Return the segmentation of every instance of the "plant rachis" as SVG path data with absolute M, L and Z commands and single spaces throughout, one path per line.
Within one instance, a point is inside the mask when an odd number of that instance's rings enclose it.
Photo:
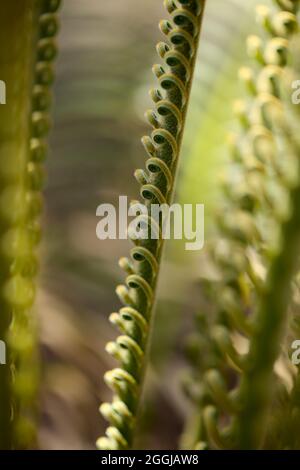
M 158 53 L 168 67 L 154 65 L 153 69 L 161 88 L 151 90 L 151 95 L 156 109 L 146 112 L 146 116 L 153 128 L 151 136 L 143 137 L 142 142 L 149 157 L 146 163 L 146 170 L 137 170 L 134 175 L 141 186 L 140 193 L 148 207 L 152 204 L 170 203 L 173 194 L 176 171 L 183 132 L 202 19 L 205 4 L 205 0 L 165 0 L 165 5 L 173 20 L 160 21 L 160 30 L 167 36 L 169 43 L 160 42 L 157 46 Z M 122 257 L 119 264 L 128 274 L 125 286 L 117 286 L 117 293 L 124 306 L 119 312 L 111 315 L 110 320 L 119 327 L 123 335 L 118 337 L 116 341 L 108 343 L 107 351 L 120 361 L 121 367 L 105 373 L 105 380 L 114 393 L 112 404 L 105 403 L 101 405 L 100 410 L 103 415 L 112 425 L 107 428 L 106 435 L 96 442 L 100 449 L 126 449 L 132 446 L 136 417 L 140 400 L 142 382 L 145 369 L 147 350 L 149 346 L 149 330 L 151 326 L 157 279 L 163 244 L 160 236 L 158 240 L 139 240 L 131 251 L 131 260 Z M 150 228 L 153 222 L 149 216 L 140 215 L 141 222 Z

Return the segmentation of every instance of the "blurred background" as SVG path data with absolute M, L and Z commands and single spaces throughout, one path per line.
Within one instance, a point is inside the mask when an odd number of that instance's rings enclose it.
M 40 321 L 41 353 L 43 358 L 42 411 L 40 422 L 40 446 L 46 449 L 93 449 L 95 440 L 104 431 L 105 423 L 98 412 L 99 403 L 111 396 L 102 379 L 103 373 L 116 364 L 104 351 L 105 343 L 117 334 L 108 322 L 108 315 L 120 307 L 114 288 L 124 277 L 118 266 L 118 258 L 128 253 L 128 241 L 109 240 L 101 241 L 96 238 L 96 207 L 103 202 L 117 204 L 119 195 L 138 198 L 138 186 L 133 176 L 134 169 L 144 167 L 145 155 L 139 139 L 150 130 L 142 116 L 150 104 L 148 89 L 156 84 L 151 72 L 151 65 L 156 62 L 155 45 L 162 38 L 157 25 L 166 16 L 162 0 L 117 0 L 108 2 L 73 0 L 65 0 L 62 12 L 60 42 L 50 154 L 48 161 L 48 181 L 46 191 L 45 235 L 42 250 L 43 259 L 37 308 Z M 213 228 L 211 220 L 218 199 L 217 186 L 218 177 L 226 160 L 226 133 L 233 127 L 231 102 L 238 94 L 237 68 L 245 62 L 245 36 L 256 31 L 253 7 L 258 1 L 222 0 L 208 0 L 179 172 L 176 201 L 205 204 L 205 231 L 207 240 Z M 199 281 L 205 270 L 205 250 L 200 253 L 184 251 L 180 242 L 168 242 L 159 287 L 150 369 L 147 378 L 139 446 L 145 449 L 176 449 L 189 408 L 179 385 L 185 368 L 184 353 L 184 336 L 193 330 L 193 316 L 203 303 Z

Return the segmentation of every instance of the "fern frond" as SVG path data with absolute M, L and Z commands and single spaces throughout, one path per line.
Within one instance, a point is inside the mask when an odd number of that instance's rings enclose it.
M 241 384 L 240 397 L 242 404 L 242 409 L 238 417 L 239 448 L 255 448 L 260 444 L 265 431 L 264 425 L 266 412 L 268 408 L 273 366 L 280 351 L 280 346 L 287 321 L 287 308 L 291 294 L 293 277 L 299 267 L 298 250 L 300 239 L 300 216 L 299 212 L 300 194 L 300 173 L 298 168 L 297 183 L 291 190 L 290 199 L 290 212 L 289 216 L 282 226 L 281 231 L 282 240 L 279 252 L 272 260 L 265 288 L 260 301 L 260 307 L 258 312 L 255 333 L 251 341 L 249 353 L 247 357 L 247 367 Z M 298 148 L 297 158 L 299 161 L 300 153 Z
M 202 18 L 206 0 L 165 0 L 164 4 L 171 16 L 171 20 L 160 21 L 160 29 L 167 37 L 169 43 L 161 42 L 157 45 L 157 52 L 166 65 L 154 65 L 153 70 L 161 88 L 151 90 L 151 96 L 154 102 L 155 110 L 147 111 L 146 116 L 153 129 L 151 136 L 143 137 L 142 142 L 149 158 L 146 163 L 146 170 L 137 170 L 134 175 L 141 186 L 140 194 L 149 208 L 151 204 L 169 203 L 172 197 L 187 108 L 195 63 Z M 129 274 L 124 285 L 117 287 L 117 294 L 125 307 L 118 312 L 111 315 L 110 320 L 117 325 L 123 334 L 114 342 L 108 343 L 106 350 L 122 363 L 120 367 L 106 373 L 105 380 L 114 393 L 112 404 L 105 403 L 100 406 L 101 414 L 112 424 L 107 428 L 106 437 L 98 438 L 97 445 L 99 449 L 126 449 L 132 446 L 133 437 L 140 398 L 148 348 L 157 279 L 163 244 L 159 227 L 156 228 L 159 234 L 158 239 L 138 240 L 131 253 L 132 261 L 122 258 L 120 264 Z M 148 215 L 140 215 L 140 222 L 153 230 L 154 222 L 151 218 L 150 211 Z
M 33 295 L 33 288 L 32 283 L 23 283 L 19 276 L 14 275 L 12 268 L 22 249 L 22 241 L 20 236 L 27 216 L 25 203 L 25 178 L 27 158 L 27 149 L 29 138 L 29 118 L 30 104 L 29 91 L 31 87 L 31 71 L 28 66 L 32 58 L 32 43 L 34 39 L 34 0 L 27 0 L 23 2 L 14 1 L 7 3 L 2 2 L 0 8 L 1 27 L 0 32 L 1 43 L 7 45 L 0 50 L 1 72 L 1 79 L 5 81 L 7 94 L 6 104 L 0 106 L 0 152 L 1 156 L 0 173 L 1 184 L 0 195 L 0 242 L 1 246 L 0 279 L 0 302 L 1 306 L 0 325 L 0 338 L 8 345 L 9 330 L 12 318 L 12 313 L 19 308 L 26 308 L 32 303 Z M 6 365 L 0 365 L 0 449 L 11 449 L 12 441 L 11 402 L 12 390 L 11 386 L 12 378 L 10 349 L 7 347 Z
M 41 223 L 40 218 L 43 206 L 42 191 L 45 177 L 43 163 L 47 150 L 46 138 L 50 128 L 51 87 L 54 79 L 53 61 L 57 54 L 57 46 L 55 40 L 59 27 L 57 12 L 62 0 L 42 0 L 37 3 L 38 7 L 36 36 L 34 44 L 36 57 L 34 61 L 33 81 L 31 109 L 30 135 L 25 180 L 27 215 L 22 234 L 25 251 L 23 256 L 16 259 L 14 269 L 15 275 L 20 277 L 23 281 L 34 286 L 38 268 L 37 247 L 41 237 Z M 38 393 L 39 372 L 37 326 L 36 318 L 28 308 L 20 308 L 15 313 L 10 335 L 9 342 L 14 369 L 13 391 L 14 403 L 14 417 L 13 421 L 14 443 L 15 448 L 28 448 L 36 443 L 36 422 L 38 410 Z
M 285 335 L 284 342 L 282 346 L 283 353 L 281 358 L 285 363 L 286 386 L 277 407 L 278 411 L 278 416 L 273 419 L 272 426 L 275 435 L 282 444 L 283 448 L 294 449 L 299 449 L 299 406 L 300 408 L 299 395 L 300 385 L 299 366 L 294 363 L 292 344 L 294 344 L 294 340 L 299 338 L 300 329 L 299 314 L 300 301 L 299 280 L 299 273 L 295 276 L 290 287 L 291 293 L 288 305 L 288 312 L 289 320 Z M 299 161 L 300 149 L 299 137 L 298 136 L 299 108 L 296 104 L 291 105 L 290 92 L 286 96 L 286 101 L 290 108 L 290 112 L 286 117 L 283 131 L 286 137 L 286 141 L 287 149 L 293 154 L 298 156 L 297 161 Z M 293 81 L 298 79 L 299 73 L 299 65 L 298 61 L 299 51 L 299 35 L 297 35 L 292 46 L 292 56 L 293 60 L 290 69 L 290 73 L 287 80 L 289 91 Z M 294 172 L 297 174 L 297 167 Z
M 289 59 L 290 40 L 298 26 L 297 16 L 298 2 L 277 2 L 281 11 L 273 13 L 271 9 L 261 6 L 257 8 L 258 17 L 271 39 L 262 40 L 259 36 L 251 36 L 248 40 L 248 53 L 259 65 L 254 69 L 242 68 L 240 76 L 249 91 L 249 100 L 236 102 L 235 109 L 242 130 L 236 137 L 233 144 L 233 160 L 228 181 L 224 183 L 225 204 L 218 220 L 220 237 L 214 248 L 214 258 L 221 280 L 215 287 L 218 293 L 218 310 L 216 324 L 211 328 L 210 341 L 210 354 L 214 359 L 214 368 L 206 371 L 202 384 L 202 395 L 196 397 L 203 411 L 201 418 L 202 426 L 194 440 L 194 444 L 203 446 L 206 441 L 211 448 L 258 448 L 262 446 L 266 435 L 266 421 L 271 400 L 269 395 L 273 379 L 272 398 L 276 397 L 280 386 L 273 370 L 275 362 L 280 352 L 280 346 L 287 320 L 287 307 L 292 279 L 296 268 L 297 256 L 296 241 L 299 235 L 299 217 L 296 210 L 299 194 L 299 175 L 293 179 L 293 174 L 299 154 L 283 151 L 288 147 L 279 143 L 284 112 L 280 90 L 283 74 Z
M 36 404 L 37 368 L 36 352 L 35 321 L 30 311 L 34 301 L 35 293 L 36 256 L 35 247 L 40 235 L 36 220 L 41 210 L 40 177 L 41 169 L 37 160 L 44 154 L 41 137 L 45 135 L 48 125 L 48 119 L 45 111 L 47 104 L 47 88 L 50 75 L 49 61 L 51 57 L 49 44 L 56 30 L 56 22 L 54 14 L 60 2 L 56 0 L 26 0 L 0 4 L 1 25 L 0 38 L 5 47 L 0 50 L 1 76 L 7 87 L 7 103 L 0 108 L 0 152 L 1 156 L 0 171 L 1 188 L 0 195 L 0 303 L 1 307 L 0 324 L 0 338 L 6 342 L 7 350 L 6 365 L 0 366 L 0 449 L 8 449 L 17 447 L 25 448 L 34 444 L 36 430 L 32 420 Z M 35 83 L 33 101 L 32 105 L 32 84 Z M 37 51 L 38 60 L 34 57 Z

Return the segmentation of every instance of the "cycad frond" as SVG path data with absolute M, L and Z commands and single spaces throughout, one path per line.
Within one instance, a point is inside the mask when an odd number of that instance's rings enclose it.
M 169 203 L 172 197 L 188 102 L 205 2 L 204 0 L 165 0 L 165 5 L 172 18 L 160 22 L 160 29 L 168 37 L 169 43 L 160 42 L 157 46 L 158 55 L 164 60 L 166 66 L 154 65 L 153 71 L 159 81 L 160 89 L 151 89 L 151 96 L 155 104 L 155 109 L 147 112 L 146 117 L 154 128 L 150 136 L 143 137 L 142 142 L 149 157 L 146 163 L 146 170 L 136 170 L 135 175 L 137 180 L 141 185 L 140 193 L 150 211 L 150 205 Z M 126 449 L 132 445 L 133 435 L 146 361 L 145 357 L 148 347 L 156 285 L 163 244 L 160 236 L 156 239 L 138 240 L 131 252 L 132 261 L 122 257 L 120 264 L 129 274 L 126 280 L 126 285 L 117 287 L 117 294 L 125 307 L 110 316 L 111 321 L 119 327 L 123 335 L 107 345 L 107 350 L 121 362 L 121 367 L 108 372 L 105 376 L 105 380 L 114 393 L 113 402 L 102 404 L 100 408 L 102 414 L 112 425 L 107 428 L 106 436 L 99 439 L 97 444 L 100 449 Z M 150 214 L 141 216 L 141 222 L 150 228 L 155 226 Z
M 263 40 L 257 36 L 251 36 L 248 40 L 248 53 L 259 65 L 253 69 L 243 67 L 239 73 L 249 92 L 249 100 L 236 102 L 235 109 L 242 129 L 233 141 L 233 157 L 228 178 L 224 185 L 225 202 L 218 217 L 219 237 L 213 248 L 213 257 L 221 279 L 212 290 L 217 289 L 218 310 L 216 323 L 211 327 L 208 342 L 211 360 L 202 370 L 203 380 L 194 398 L 203 410 L 200 419 L 194 444 L 199 448 L 261 448 L 266 437 L 266 422 L 271 403 L 283 394 L 280 382 L 273 370 L 275 362 L 278 358 L 287 320 L 287 311 L 292 279 L 297 266 L 297 242 L 299 235 L 299 217 L 296 209 L 298 204 L 300 175 L 293 173 L 298 166 L 299 152 L 290 150 L 284 125 L 285 107 L 281 91 L 284 81 L 284 72 L 289 62 L 290 40 L 297 29 L 298 2 L 282 2 L 277 2 L 281 10 L 275 12 L 264 6 L 257 7 L 258 18 L 271 38 Z
M 0 243 L 1 247 L 0 276 L 0 335 L 7 345 L 7 364 L 0 367 L 0 448 L 7 449 L 14 447 L 23 448 L 34 445 L 36 431 L 32 420 L 36 404 L 37 368 L 36 351 L 36 335 L 35 320 L 31 313 L 35 295 L 35 277 L 37 265 L 35 248 L 40 237 L 40 229 L 37 220 L 42 208 L 41 193 L 42 170 L 39 161 L 45 153 L 42 141 L 48 130 L 48 118 L 45 112 L 48 105 L 48 87 L 53 78 L 49 63 L 53 58 L 53 38 L 57 29 L 56 11 L 60 4 L 59 0 L 26 0 L 2 3 L 0 7 L 1 27 L 1 43 L 7 45 L 0 50 L 1 72 L 7 86 L 7 103 L 0 108 L 0 152 L 1 156 L 0 175 L 1 184 L 0 199 Z

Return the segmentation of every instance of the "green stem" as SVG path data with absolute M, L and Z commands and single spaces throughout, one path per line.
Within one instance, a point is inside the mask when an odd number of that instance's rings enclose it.
M 238 448 L 245 449 L 256 449 L 261 445 L 264 435 L 265 429 L 264 425 L 267 411 L 271 400 L 269 396 L 274 363 L 279 353 L 281 341 L 287 317 L 287 312 L 291 291 L 291 282 L 299 264 L 300 228 L 300 183 L 291 191 L 291 210 L 289 219 L 282 225 L 282 244 L 279 252 L 274 258 L 269 271 L 266 289 L 263 295 L 257 317 L 258 319 L 257 329 L 251 342 L 249 354 L 249 367 L 246 372 L 242 383 L 241 394 L 243 408 L 238 420 Z M 265 338 L 271 338 L 267 342 Z
M 161 229 L 153 218 L 151 211 L 151 205 L 169 204 L 173 199 L 178 162 L 196 58 L 199 37 L 205 4 L 205 0 L 179 0 L 178 4 L 171 1 L 165 2 L 166 8 L 173 17 L 173 21 L 161 21 L 160 28 L 167 37 L 170 43 L 158 43 L 157 50 L 165 65 L 154 65 L 153 70 L 160 84 L 160 90 L 150 90 L 156 109 L 147 112 L 148 120 L 154 128 L 150 136 L 144 137 L 142 141 L 149 156 L 146 165 L 146 170 L 136 170 L 135 177 L 141 185 L 140 193 L 148 210 L 147 216 L 141 216 L 141 224 L 147 225 L 148 231 L 146 239 L 137 240 L 135 248 L 131 251 L 131 260 L 122 258 L 120 264 L 129 275 L 126 280 L 126 286 L 118 286 L 117 292 L 121 301 L 126 307 L 111 316 L 111 321 L 119 327 L 123 335 L 107 345 L 107 350 L 121 362 L 121 366 L 105 374 L 106 381 L 114 392 L 112 404 L 105 403 L 101 407 L 101 412 L 112 425 L 106 430 L 106 437 L 98 439 L 97 446 L 102 449 L 119 449 L 131 447 L 137 418 L 139 412 L 145 372 L 147 364 L 159 270 L 164 245 L 162 237 L 152 238 L 150 233 L 152 228 Z
M 176 187 L 176 180 L 179 167 L 178 163 L 182 145 L 188 109 L 195 70 L 198 49 L 203 17 L 205 8 L 206 0 L 202 0 L 202 12 L 199 19 L 199 31 L 195 39 L 196 46 L 194 55 L 191 62 L 191 76 L 187 88 L 187 97 L 186 104 L 184 107 L 182 115 L 182 125 L 181 130 L 178 136 L 178 150 L 175 169 L 174 170 L 174 175 L 173 186 L 167 199 L 167 204 L 171 205 L 174 198 Z M 149 330 L 144 360 L 141 385 L 140 390 L 140 396 L 137 415 L 137 422 L 141 413 L 141 409 L 142 395 L 144 390 L 143 383 L 145 379 L 146 369 L 150 355 L 151 341 L 155 316 L 155 311 L 157 299 L 157 295 L 156 294 L 159 281 L 160 267 L 165 245 L 164 240 L 162 240 L 157 259 L 158 263 L 158 271 L 153 288 L 153 302 L 149 314 L 150 321 L 149 324 Z
M 24 202 L 26 165 L 28 157 L 28 144 L 30 128 L 29 117 L 31 102 L 32 72 L 32 45 L 35 32 L 35 0 L 13 0 L 9 2 L 0 2 L 0 50 L 1 78 L 6 84 L 6 104 L 0 106 L 0 242 L 0 337 L 7 344 L 10 325 L 14 308 L 30 294 L 12 273 L 12 265 L 15 258 L 14 252 L 15 248 L 13 239 L 24 223 L 26 218 L 26 210 Z M 12 441 L 11 396 L 11 351 L 7 347 L 6 365 L 0 365 L 0 449 L 10 449 Z
M 14 272 L 25 291 L 31 292 L 30 297 L 15 305 L 14 320 L 11 330 L 9 345 L 11 349 L 12 359 L 15 368 L 13 384 L 14 410 L 13 431 L 15 448 L 24 449 L 36 446 L 37 442 L 37 433 L 38 389 L 40 374 L 38 347 L 37 320 L 32 308 L 35 297 L 35 289 L 38 266 L 37 247 L 41 237 L 41 222 L 40 218 L 43 207 L 43 198 L 42 194 L 44 179 L 44 166 L 43 161 L 47 152 L 46 138 L 49 132 L 51 96 L 51 87 L 54 78 L 53 63 L 57 53 L 57 47 L 55 37 L 59 28 L 59 22 L 57 13 L 62 0 L 35 0 L 34 21 L 35 27 L 32 44 L 32 83 L 29 95 L 31 102 L 31 108 L 28 118 L 30 122 L 30 134 L 28 142 L 28 155 L 26 167 L 25 190 L 26 220 L 19 234 L 19 245 L 20 249 L 14 267 Z

